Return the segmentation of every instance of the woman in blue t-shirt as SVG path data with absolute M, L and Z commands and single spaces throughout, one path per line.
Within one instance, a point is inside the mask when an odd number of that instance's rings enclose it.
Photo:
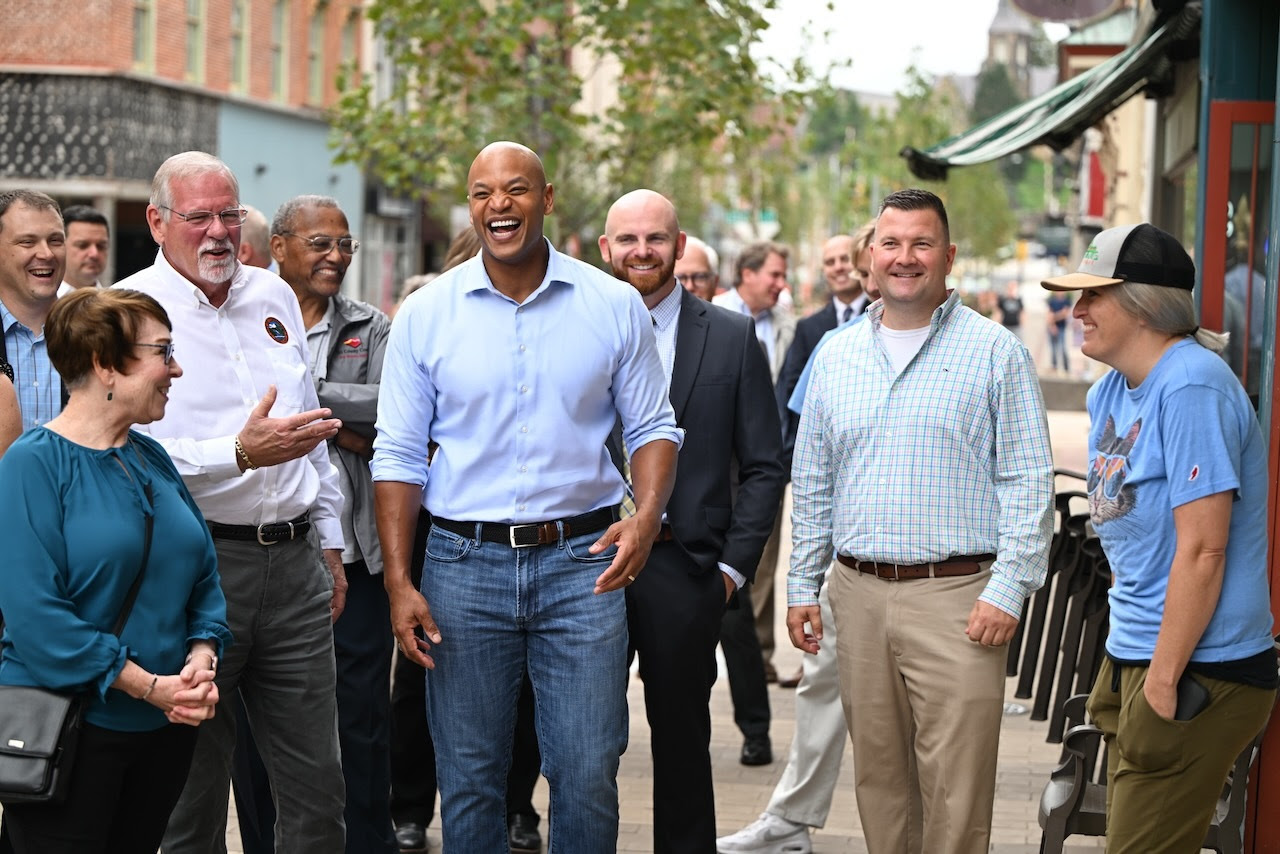
M 0 848 L 21 854 L 154 853 L 186 779 L 195 746 L 196 726 L 213 716 L 218 693 L 213 680 L 223 645 L 231 642 L 213 546 L 206 524 L 173 464 L 159 444 L 129 427 L 163 418 L 170 384 L 183 373 L 173 355 L 170 321 L 157 301 L 137 291 L 87 289 L 61 298 L 43 327 L 51 361 L 70 391 L 63 413 L 20 437 L 0 459 L 0 509 L 5 557 L 0 563 L 0 610 L 6 620 L 0 642 L 0 684 L 33 686 L 85 695 L 84 723 L 66 802 L 56 804 L 5 803 Z M 136 601 L 118 638 L 112 629 L 143 561 L 146 515 L 154 518 L 151 549 Z
M 1195 265 L 1174 237 L 1148 224 L 1103 230 L 1086 251 L 1079 272 L 1043 282 L 1051 290 L 1083 289 L 1072 314 L 1084 324 L 1084 353 L 1114 369 L 1093 385 L 1088 397 L 1090 419 L 1088 492 L 1091 519 L 1114 573 L 1106 655 L 1087 707 L 1109 744 L 1107 852 L 1198 851 L 1231 764 L 1267 721 L 1277 692 L 1277 660 L 1273 645 L 1266 561 L 1267 468 L 1260 425 L 1241 385 L 1218 353 L 1225 347 L 1225 336 L 1198 328 L 1192 295 Z

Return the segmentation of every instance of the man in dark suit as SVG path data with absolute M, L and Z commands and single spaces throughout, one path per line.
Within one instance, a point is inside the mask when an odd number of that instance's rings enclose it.
M 795 334 L 787 353 L 777 384 L 777 395 L 781 416 L 786 419 L 787 403 L 812 352 L 824 334 L 865 311 L 871 301 L 862 284 L 870 276 L 868 247 L 873 233 L 873 224 L 859 229 L 855 236 L 837 235 L 827 239 L 822 251 L 822 274 L 828 290 L 828 299 L 822 308 L 797 322 Z
M 787 404 L 811 355 L 821 338 L 830 330 L 864 312 L 873 299 L 864 287 L 870 276 L 870 242 L 874 232 L 874 221 L 859 229 L 854 236 L 837 235 L 827 239 L 822 252 L 822 271 L 829 293 L 828 301 L 822 308 L 797 322 L 795 335 L 789 348 L 776 385 L 776 392 L 780 415 L 785 431 L 782 460 L 785 474 L 789 477 L 791 457 L 798 417 L 789 411 Z
M 621 197 L 609 211 L 599 249 L 616 276 L 634 285 L 650 310 L 677 423 L 686 431 L 674 485 L 659 534 L 644 570 L 626 590 L 631 647 L 639 657 L 654 760 L 654 852 L 708 852 L 715 847 L 714 801 L 711 772 L 709 695 L 717 673 L 715 653 L 724 606 L 754 571 L 772 526 L 784 480 L 779 460 L 780 426 L 772 401 L 770 372 L 750 318 L 707 304 L 679 286 L 673 269 L 686 244 L 672 204 L 651 190 L 637 190 Z M 732 490 L 735 467 L 738 487 Z

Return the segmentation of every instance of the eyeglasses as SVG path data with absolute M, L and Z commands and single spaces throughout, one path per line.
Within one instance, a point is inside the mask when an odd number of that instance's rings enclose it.
M 187 223 L 197 228 L 208 228 L 216 217 L 221 220 L 223 226 L 229 229 L 239 228 L 247 217 L 249 211 L 242 207 L 227 209 L 219 213 L 208 211 L 194 211 L 187 213 L 183 213 L 163 205 L 156 206 L 169 211 Z
M 695 284 L 702 285 L 710 283 L 715 276 L 715 273 L 705 272 L 700 272 L 696 273 L 690 273 L 684 274 L 679 277 L 683 280 L 687 280 Z
M 164 364 L 169 365 L 172 360 L 175 348 L 172 342 L 162 344 L 154 343 L 135 342 L 133 346 L 153 348 L 161 351 Z
M 282 235 L 295 237 L 305 242 L 314 251 L 322 255 L 330 253 L 336 244 L 341 254 L 349 256 L 354 255 L 358 250 L 360 245 L 359 241 L 351 237 L 337 238 L 323 236 L 311 238 L 291 232 L 281 231 Z

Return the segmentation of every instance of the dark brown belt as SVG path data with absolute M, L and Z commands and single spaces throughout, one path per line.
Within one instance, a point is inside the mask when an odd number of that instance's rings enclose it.
M 554 521 L 514 525 L 487 522 L 479 523 L 481 527 L 480 540 L 508 545 L 514 548 L 520 548 L 558 543 L 561 527 L 565 538 L 601 531 L 619 519 L 617 505 L 598 509 L 576 516 Z M 477 523 L 455 521 L 433 516 L 432 523 L 459 536 L 470 538 L 475 537 Z
M 257 541 L 260 545 L 269 546 L 282 541 L 287 541 L 304 537 L 310 528 L 309 514 L 304 514 L 296 519 L 287 522 L 263 524 L 258 526 L 246 525 L 230 525 L 214 522 L 207 522 L 211 535 L 215 538 L 249 541 Z
M 839 554 L 836 559 L 844 565 L 854 569 L 861 573 L 870 574 L 885 580 L 896 581 L 966 576 L 976 574 L 981 571 L 983 563 L 988 563 L 995 560 L 995 555 L 989 554 L 958 556 L 937 562 L 913 565 L 902 565 L 872 561 L 863 561 L 850 556 Z
M 669 523 L 662 523 L 659 531 L 654 539 L 654 543 L 662 543 L 674 540 L 674 534 Z

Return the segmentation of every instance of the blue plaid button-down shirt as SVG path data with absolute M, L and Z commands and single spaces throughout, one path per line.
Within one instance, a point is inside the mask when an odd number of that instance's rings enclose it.
M 979 598 L 1019 618 L 1025 597 L 1044 583 L 1052 525 L 1053 463 L 1039 382 L 1028 351 L 1012 334 L 962 305 L 954 292 L 932 315 L 928 336 L 915 358 L 896 376 L 879 338 L 882 304 L 870 309 L 868 319 L 837 336 L 817 355 L 799 426 L 793 463 L 793 548 L 787 589 L 788 606 L 816 605 L 822 579 L 835 551 L 861 559 L 910 565 L 943 560 L 953 556 L 996 553 L 990 581 Z
M 0 301 L 0 330 L 4 337 L 6 357 L 14 372 L 14 386 L 17 394 L 22 426 L 25 431 L 41 425 L 58 415 L 62 407 L 61 379 L 49 360 L 42 330 L 29 330 Z

